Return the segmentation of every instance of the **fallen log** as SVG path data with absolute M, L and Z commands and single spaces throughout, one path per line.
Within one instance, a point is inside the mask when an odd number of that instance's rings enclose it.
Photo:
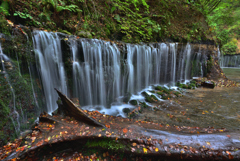
M 98 122 L 94 119 L 90 117 L 87 116 L 84 111 L 77 107 L 66 95 L 62 94 L 59 90 L 55 89 L 57 92 L 65 108 L 62 108 L 64 114 L 68 116 L 72 117 L 81 122 L 83 122 L 93 126 L 105 127 L 105 126 Z

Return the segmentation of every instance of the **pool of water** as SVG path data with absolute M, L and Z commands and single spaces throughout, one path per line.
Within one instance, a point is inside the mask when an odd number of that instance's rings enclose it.
M 212 127 L 217 128 L 225 128 L 229 130 L 236 130 L 240 129 L 240 87 L 219 87 L 214 89 L 202 88 L 198 88 L 194 90 L 186 90 L 183 97 L 178 97 L 171 101 L 167 101 L 160 105 L 156 105 L 157 108 L 150 110 L 144 110 L 144 113 L 140 117 L 140 119 L 150 121 L 158 122 L 171 125 L 182 126 Z M 234 68 L 223 68 L 224 71 L 229 79 L 234 80 L 240 82 L 240 69 Z
M 237 82 L 240 82 L 240 68 L 222 68 L 223 71 L 229 79 L 233 80 Z

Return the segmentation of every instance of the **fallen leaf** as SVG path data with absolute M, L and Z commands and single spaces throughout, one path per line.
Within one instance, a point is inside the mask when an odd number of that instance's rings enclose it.
M 127 133 L 128 131 L 125 127 L 123 130 L 123 133 Z
M 147 149 L 145 148 L 143 148 L 143 152 L 146 153 L 147 153 Z

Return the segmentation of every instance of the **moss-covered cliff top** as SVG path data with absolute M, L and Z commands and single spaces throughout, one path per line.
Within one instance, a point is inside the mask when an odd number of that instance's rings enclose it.
M 16 24 L 20 24 L 34 27 L 50 31 L 57 31 L 77 35 L 81 37 L 98 38 L 116 40 L 121 40 L 127 42 L 135 42 L 164 41 L 168 40 L 179 41 L 188 41 L 197 42 L 212 39 L 206 22 L 204 16 L 199 7 L 196 3 L 185 0 L 165 0 L 161 1 L 145 0 L 138 1 L 122 0 L 79 0 L 75 1 L 65 0 L 39 0 L 35 1 L 25 0 L 20 0 L 10 1 L 2 0 L 0 9 L 1 17 L 2 18 L 10 20 Z M 5 30 L 0 32 L 6 32 Z

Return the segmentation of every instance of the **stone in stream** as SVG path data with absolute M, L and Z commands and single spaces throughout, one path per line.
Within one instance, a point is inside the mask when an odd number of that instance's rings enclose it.
M 215 87 L 215 83 L 213 82 L 207 81 L 205 81 L 201 83 L 201 85 L 202 87 L 211 88 L 213 89 Z
M 135 106 L 135 105 L 139 105 L 138 104 L 137 100 L 130 100 L 129 103 Z

